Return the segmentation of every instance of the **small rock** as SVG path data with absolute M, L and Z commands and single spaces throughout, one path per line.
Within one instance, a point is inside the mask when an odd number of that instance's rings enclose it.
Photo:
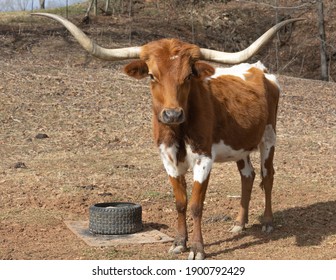
M 39 133 L 34 137 L 37 139 L 45 139 L 50 137 L 46 134 L 44 133 Z
M 93 184 L 88 185 L 78 186 L 77 187 L 82 189 L 85 190 L 95 190 L 93 189 L 97 188 L 97 186 Z
M 98 193 L 99 196 L 103 196 L 104 197 L 108 196 L 112 196 L 112 193 L 108 192 L 103 192 L 105 193 Z
M 225 222 L 230 221 L 233 219 L 229 216 L 224 214 L 221 215 L 213 216 L 206 219 L 205 218 L 205 223 L 210 223 Z
M 17 169 L 22 168 L 23 169 L 27 169 L 27 167 L 24 162 L 18 162 L 14 164 L 14 168 Z
M 163 239 L 162 238 L 160 235 L 156 235 L 155 238 L 155 240 L 159 241 Z

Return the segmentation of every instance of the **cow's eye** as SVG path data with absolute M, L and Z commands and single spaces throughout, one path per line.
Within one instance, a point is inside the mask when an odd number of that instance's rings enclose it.
M 150 76 L 151 81 L 154 81 L 152 82 L 156 81 L 156 80 L 153 74 L 151 73 L 149 73 L 149 78 Z
M 190 81 L 193 75 L 194 74 L 189 74 L 185 79 L 185 81 Z

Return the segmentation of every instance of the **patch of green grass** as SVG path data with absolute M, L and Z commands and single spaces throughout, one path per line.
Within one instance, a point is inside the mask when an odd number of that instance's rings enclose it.
M 111 249 L 110 247 L 107 253 L 107 259 L 115 259 L 119 258 L 120 252 L 115 248 L 111 247 Z
M 8 220 L 21 224 L 35 224 L 39 226 L 52 225 L 58 224 L 62 218 L 62 213 L 59 211 L 50 210 L 39 208 L 31 208 L 31 209 L 23 211 L 20 209 L 14 209 L 9 211 L 3 212 L 0 216 L 0 220 Z
M 169 194 L 153 190 L 149 190 L 143 193 L 143 199 L 154 199 L 152 200 L 164 199 L 170 196 L 169 195 Z
M 39 10 L 39 12 L 45 12 L 57 14 L 65 16 L 68 12 L 68 16 L 75 15 L 81 15 L 82 13 L 83 17 L 85 13 L 87 8 L 87 3 L 78 3 L 80 4 L 76 4 L 68 6 L 68 8 L 66 7 L 61 7 L 45 10 Z
M 25 11 L 5 12 L 0 12 L 0 24 L 23 24 L 32 23 L 42 19 L 35 17 L 31 17 L 31 13 L 35 13 L 40 12 L 57 14 L 65 17 L 67 13 L 69 15 L 67 16 L 82 15 L 84 16 L 87 7 L 87 3 L 78 3 L 80 4 L 76 4 L 68 6 L 68 8 L 64 7 L 42 10 Z

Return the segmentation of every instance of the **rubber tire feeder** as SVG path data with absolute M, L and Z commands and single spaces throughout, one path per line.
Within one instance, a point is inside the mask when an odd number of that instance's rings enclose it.
M 89 210 L 89 228 L 90 232 L 95 234 L 112 235 L 132 234 L 141 231 L 143 227 L 142 222 L 142 209 L 141 205 L 132 203 L 122 202 L 116 202 L 112 203 L 99 203 L 91 206 Z

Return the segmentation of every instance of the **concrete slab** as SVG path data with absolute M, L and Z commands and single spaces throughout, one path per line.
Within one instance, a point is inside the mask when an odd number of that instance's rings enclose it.
M 174 239 L 170 237 L 157 230 L 145 225 L 143 230 L 139 232 L 133 234 L 117 235 L 106 235 L 94 234 L 89 231 L 89 221 L 65 221 L 65 223 L 70 230 L 77 236 L 90 246 L 114 246 L 118 244 L 131 244 L 154 243 L 159 243 L 170 242 Z

